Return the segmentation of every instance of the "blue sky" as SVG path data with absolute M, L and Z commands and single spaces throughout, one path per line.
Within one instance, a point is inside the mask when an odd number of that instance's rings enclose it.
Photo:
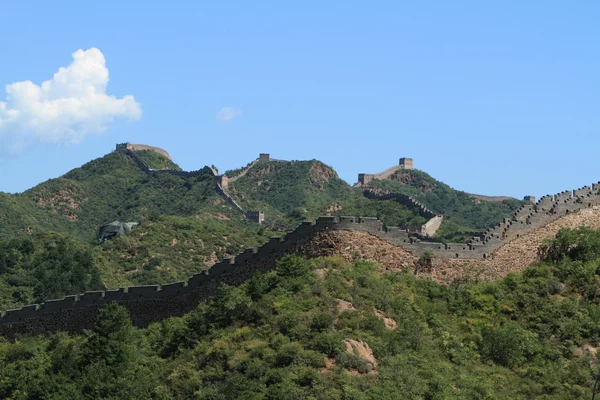
M 397 163 L 400 156 L 413 157 L 416 167 L 461 190 L 490 195 L 540 195 L 571 189 L 600 180 L 600 165 L 597 161 L 600 135 L 600 2 L 518 1 L 328 2 L 240 2 L 28 1 L 4 0 L 0 5 L 0 18 L 5 40 L 0 41 L 0 146 L 0 191 L 19 192 L 112 151 L 116 142 L 143 143 L 163 147 L 186 171 L 213 164 L 223 171 L 245 165 L 263 151 L 279 159 L 318 159 L 334 167 L 343 179 L 354 184 L 358 172 L 377 172 Z M 36 85 L 51 79 L 60 67 L 69 67 L 77 50 L 100 49 L 110 74 L 105 97 L 74 114 L 62 114 L 57 121 L 33 107 L 2 126 L 2 101 L 12 107 L 3 86 L 30 80 Z M 117 100 L 133 95 L 127 112 L 117 115 Z M 235 111 L 229 121 L 219 120 L 218 111 L 228 107 Z M 96 125 L 107 128 L 101 133 L 93 133 Z

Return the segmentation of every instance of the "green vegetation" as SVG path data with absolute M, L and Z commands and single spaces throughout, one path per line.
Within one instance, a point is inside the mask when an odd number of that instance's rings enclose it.
M 316 160 L 306 161 L 278 162 L 261 163 L 252 167 L 247 174 L 230 185 L 230 191 L 245 208 L 265 210 L 266 220 L 275 227 L 291 227 L 305 220 L 314 220 L 319 216 L 328 214 L 378 217 L 389 226 L 408 225 L 420 225 L 426 220 L 419 216 L 416 210 L 392 201 L 381 201 L 366 199 L 362 194 L 361 190 L 350 187 L 347 183 L 340 179 L 332 168 Z
M 222 286 L 218 297 L 182 318 L 172 318 L 143 329 L 132 328 L 123 309 L 112 304 L 105 308 L 96 328 L 90 334 L 70 337 L 62 333 L 0 343 L 0 397 L 9 399 L 42 398 L 98 398 L 293 399 L 560 399 L 590 399 L 599 371 L 594 349 L 600 341 L 600 270 L 600 232 L 584 229 L 563 231 L 543 248 L 545 260 L 519 275 L 511 274 L 499 282 L 485 283 L 458 281 L 446 287 L 405 273 L 383 272 L 377 265 L 359 260 L 350 263 L 333 257 L 308 261 L 294 256 L 283 257 L 274 271 L 256 275 L 240 287 Z M 347 353 L 344 340 L 362 340 L 373 350 L 376 366 L 355 354 Z M 397 327 L 385 324 L 380 315 L 395 320 Z M 351 301 L 353 308 L 340 308 L 339 300 Z
M 600 338 L 600 232 L 584 228 L 563 231 L 540 248 L 541 263 L 497 282 L 454 281 L 448 287 L 414 277 L 411 272 L 432 268 L 433 253 L 425 253 L 413 267 L 400 274 L 384 271 L 377 265 L 360 260 L 349 262 L 335 258 L 307 260 L 294 256 L 283 257 L 274 271 L 257 275 L 239 287 L 221 286 L 219 296 L 183 317 L 169 319 L 142 329 L 132 327 L 125 309 L 113 303 L 103 309 L 95 330 L 79 335 L 24 336 L 13 342 L 0 339 L 0 398 L 17 399 L 141 398 L 250 399 L 589 399 L 600 375 L 596 353 Z M 143 173 L 129 156 L 116 151 L 18 195 L 0 194 L 0 310 L 8 309 L 91 290 L 183 280 L 215 262 L 261 244 L 272 234 L 323 214 L 375 216 L 388 225 L 419 225 L 426 221 L 414 210 L 392 201 L 370 200 L 340 179 L 331 168 L 317 161 L 271 162 L 254 165 L 246 175 L 230 185 L 231 193 L 246 209 L 265 210 L 269 224 L 264 228 L 249 222 L 215 193 L 215 183 L 209 171 L 193 178 Z M 437 235 L 443 241 L 462 241 L 511 214 L 522 201 L 487 202 L 455 190 L 420 171 L 403 171 L 396 181 L 373 181 L 375 187 L 412 196 L 446 218 Z M 94 239 L 99 225 L 116 220 L 141 222 L 131 233 L 99 244 Z M 156 152 L 141 150 L 138 154 L 154 168 L 180 168 Z M 376 364 L 347 351 L 349 340 L 363 341 L 372 349 Z
M 152 150 L 136 150 L 135 153 L 152 169 L 168 169 L 172 170 L 181 171 L 182 169 L 175 163 L 171 160 L 157 152 Z
M 336 202 L 350 197 L 354 194 L 352 189 L 329 167 L 318 161 L 309 161 L 271 162 L 256 164 L 243 176 L 230 185 L 229 191 L 241 204 L 245 209 L 259 210 L 265 210 L 265 218 L 282 226 L 294 225 L 304 220 L 314 220 L 320 215 L 324 215 L 329 207 Z
M 444 222 L 447 226 L 445 232 L 457 231 L 482 230 L 493 226 L 500 222 L 503 218 L 511 215 L 522 205 L 527 203 L 514 199 L 510 199 L 498 202 L 481 200 L 475 198 L 466 192 L 458 191 L 443 183 L 436 180 L 426 173 L 419 170 L 406 170 L 401 172 L 400 180 L 405 183 L 392 180 L 375 180 L 371 183 L 374 187 L 391 192 L 409 195 L 420 201 L 433 211 L 444 216 Z
M 127 235 L 123 235 L 103 243 L 99 248 L 95 246 L 97 256 L 94 260 L 103 273 L 103 279 L 109 287 L 116 288 L 126 285 L 144 285 L 164 283 L 180 280 L 186 280 L 194 274 L 227 257 L 234 256 L 249 247 L 258 247 L 266 242 L 274 233 L 259 227 L 256 223 L 209 219 L 186 218 L 173 216 L 163 216 L 147 221 Z
M 435 239 L 445 243 L 465 243 L 469 241 L 472 237 L 481 235 L 481 230 L 477 229 L 467 228 L 463 227 L 452 221 L 444 220 L 435 235 Z
M 40 302 L 47 299 L 59 298 L 89 290 L 97 290 L 104 289 L 100 276 L 100 271 L 93 262 L 92 252 L 88 246 L 61 234 L 48 233 L 34 235 L 29 238 L 16 238 L 9 240 L 0 241 L 0 311 Z
M 72 234 L 81 240 L 88 241 L 95 238 L 99 225 L 116 220 L 138 222 L 160 215 L 193 216 L 220 215 L 241 220 L 241 215 L 224 202 L 216 193 L 213 178 L 208 172 L 192 178 L 175 176 L 168 174 L 144 174 L 132 158 L 121 152 L 113 152 L 69 172 L 62 177 L 50 180 L 18 195 L 0 194 L 0 215 L 7 216 L 0 219 L 0 237 L 24 236 L 28 227 L 35 232 L 51 230 Z M 169 161 L 159 154 L 152 151 L 154 156 Z
M 369 217 L 376 217 L 388 226 L 419 226 L 427 222 L 426 218 L 421 217 L 416 209 L 408 207 L 392 200 L 386 200 L 382 201 L 365 198 L 362 194 L 358 193 L 354 197 L 340 202 L 341 210 L 334 211 L 333 214 L 339 216 L 345 215 Z
M 144 222 L 133 230 L 131 234 L 119 236 L 100 245 L 78 241 L 65 234 L 49 232 L 37 234 L 28 237 L 0 240 L 0 310 L 6 310 L 82 292 L 107 288 L 112 289 L 136 285 L 158 284 L 188 279 L 194 274 L 227 257 L 234 256 L 248 247 L 257 247 L 266 242 L 272 233 L 249 222 L 222 221 L 171 216 L 164 216 Z

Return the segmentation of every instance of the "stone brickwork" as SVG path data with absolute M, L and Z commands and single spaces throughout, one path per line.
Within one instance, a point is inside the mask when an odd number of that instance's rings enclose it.
M 264 221 L 264 212 L 260 211 L 246 211 L 246 218 L 251 221 L 256 222 L 261 225 Z
M 396 172 L 401 169 L 414 169 L 413 164 L 413 158 L 399 158 L 399 165 L 391 167 L 382 172 L 373 174 L 361 173 L 358 174 L 358 183 L 354 186 L 364 186 L 374 179 L 383 180 L 388 179 Z
M 380 239 L 410 255 L 413 260 L 420 254 L 430 250 L 437 255 L 436 262 L 449 264 L 447 271 L 469 262 L 483 259 L 493 267 L 496 257 L 500 258 L 504 252 L 507 259 L 526 250 L 529 262 L 533 260 L 534 247 L 544 238 L 551 237 L 561 225 L 558 220 L 569 220 L 571 228 L 586 223 L 587 214 L 600 218 L 600 182 L 574 190 L 542 197 L 537 203 L 523 206 L 495 227 L 487 230 L 481 237 L 475 237 L 467 243 L 443 243 L 420 241 L 408 229 L 400 227 L 386 227 L 376 218 L 347 216 L 337 217 L 319 217 L 315 223 L 305 222 L 281 238 L 272 238 L 258 249 L 249 249 L 231 259 L 226 259 L 207 270 L 193 275 L 188 281 L 161 285 L 143 286 L 83 293 L 3 312 L 0 318 L 0 337 L 13 338 L 20 334 L 34 334 L 61 331 L 74 333 L 94 327 L 100 308 L 108 302 L 115 301 L 127 308 L 135 325 L 142 326 L 172 316 L 179 316 L 194 310 L 198 303 L 214 296 L 220 284 L 238 285 L 244 282 L 257 272 L 264 272 L 273 269 L 278 258 L 287 253 L 299 253 L 310 240 L 326 232 L 358 231 Z M 371 196 L 409 202 L 414 206 L 419 206 L 418 202 L 396 194 L 366 193 Z M 435 214 L 421 204 L 420 213 L 436 218 Z M 600 219 L 596 218 L 595 222 L 587 224 L 595 227 L 600 225 Z
M 399 164 L 400 168 L 405 169 L 413 169 L 413 159 L 411 158 L 400 158 L 399 160 Z
M 550 234 L 555 233 L 559 226 L 555 223 L 560 219 L 572 219 L 572 228 L 585 222 L 588 211 L 596 215 L 600 209 L 600 196 L 596 190 L 600 187 L 596 184 L 573 191 L 543 197 L 535 204 L 523 206 L 510 218 L 467 243 L 448 243 L 422 242 L 415 240 L 406 229 L 395 227 L 386 227 L 376 218 L 346 216 L 338 217 L 320 217 L 315 223 L 305 222 L 281 238 L 272 238 L 258 249 L 249 249 L 233 258 L 224 260 L 212 266 L 209 270 L 195 274 L 186 282 L 178 282 L 162 285 L 133 287 L 116 290 L 90 292 L 27 306 L 21 309 L 5 311 L 0 318 L 0 335 L 11 339 L 20 334 L 32 334 L 58 331 L 79 332 L 94 325 L 100 308 L 108 302 L 115 301 L 127 308 L 135 325 L 144 326 L 167 317 L 182 315 L 193 310 L 199 302 L 204 301 L 215 295 L 219 284 L 239 285 L 259 271 L 267 271 L 275 267 L 275 261 L 284 254 L 299 252 L 305 244 L 318 234 L 335 231 L 359 231 L 375 236 L 396 247 L 402 248 L 414 257 L 426 251 L 433 251 L 441 262 L 448 261 L 452 266 L 452 259 L 464 264 L 466 260 L 484 259 L 492 264 L 496 254 L 507 248 L 507 256 L 519 253 L 509 248 L 523 240 L 533 248 L 538 241 L 528 242 L 535 233 L 547 230 Z M 530 253 L 538 250 L 529 248 Z
M 203 169 L 195 171 L 181 171 L 165 169 L 153 169 L 140 157 L 136 153 L 130 146 L 129 142 L 122 144 L 117 144 L 117 151 L 122 151 L 134 159 L 140 168 L 146 173 L 161 173 L 184 177 L 194 177 L 206 172 L 215 177 L 216 189 L 215 187 L 216 192 L 235 208 L 247 217 L 246 211 L 228 194 L 226 190 L 228 183 L 236 179 L 230 179 L 224 175 L 219 175 L 215 168 L 206 166 Z M 258 216 L 249 219 L 261 223 L 264 221 L 264 215 L 258 211 L 255 212 L 262 214 L 262 221 Z M 254 164 L 251 163 L 244 173 Z M 142 145 L 134 145 L 138 147 Z M 153 146 L 145 146 L 149 148 Z
M 116 151 L 126 152 L 126 150 L 134 150 L 132 151 L 141 150 L 149 150 L 154 151 L 162 155 L 172 161 L 171 157 L 167 151 L 163 149 L 157 147 L 141 144 L 132 144 L 127 142 L 125 143 L 121 143 L 116 145 Z
M 100 308 L 108 302 L 115 301 L 127 308 L 135 326 L 146 326 L 151 323 L 168 317 L 182 315 L 195 309 L 198 303 L 215 295 L 219 284 L 237 285 L 243 283 L 255 273 L 260 271 L 264 272 L 273 268 L 277 259 L 287 252 L 295 252 L 300 244 L 317 233 L 325 231 L 337 220 L 326 217 L 320 219 L 315 223 L 304 223 L 282 238 L 272 238 L 258 249 L 248 249 L 234 258 L 224 260 L 214 265 L 206 271 L 195 274 L 186 282 L 175 282 L 170 284 L 149 286 L 141 286 L 112 290 L 89 292 L 24 307 L 22 309 L 5 311 L 0 318 L 0 336 L 12 338 L 20 334 L 33 334 L 58 331 L 77 332 L 92 328 L 96 320 Z
M 229 182 L 229 178 L 225 175 L 218 175 L 216 178 L 216 182 L 224 189 L 226 189 L 228 186 Z
M 433 237 L 443 222 L 443 216 L 436 214 L 421 203 L 410 196 L 396 193 L 387 193 L 380 190 L 372 189 L 363 191 L 363 195 L 368 198 L 378 200 L 392 200 L 414 209 L 417 209 L 420 216 L 428 220 L 426 223 L 420 226 L 407 226 L 399 227 L 397 228 L 409 232 L 418 233 L 423 236 Z

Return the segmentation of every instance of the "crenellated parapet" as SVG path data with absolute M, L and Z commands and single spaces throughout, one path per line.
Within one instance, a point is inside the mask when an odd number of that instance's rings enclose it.
M 194 171 L 181 171 L 166 169 L 153 169 L 133 150 L 142 149 L 139 145 L 131 145 L 130 142 L 116 145 L 116 151 L 120 151 L 125 153 L 134 159 L 140 168 L 147 174 L 157 173 L 162 174 L 167 174 L 184 177 L 195 177 L 205 173 L 208 173 L 215 178 L 216 187 L 215 190 L 221 197 L 240 212 L 248 219 L 259 223 L 260 225 L 264 220 L 264 214 L 259 211 L 250 211 L 246 212 L 233 198 L 226 190 L 229 183 L 240 177 L 239 175 L 234 178 L 229 178 L 225 175 L 218 175 L 218 171 L 213 167 L 206 166 L 200 170 Z M 250 163 L 242 173 L 245 174 L 258 160 L 253 161 L 255 162 Z M 145 149 L 150 149 L 152 146 L 145 146 Z M 151 148 L 157 151 L 162 149 Z M 167 152 L 166 156 L 170 159 Z
M 265 272 L 275 267 L 275 261 L 287 252 L 293 252 L 296 246 L 320 232 L 327 230 L 339 220 L 326 217 L 313 222 L 303 223 L 283 237 L 274 237 L 257 249 L 248 249 L 235 257 L 225 259 L 207 270 L 195 274 L 187 281 L 161 285 L 143 286 L 136 286 L 114 290 L 97 291 L 69 296 L 62 299 L 49 300 L 41 304 L 34 304 L 18 309 L 4 311 L 0 317 L 0 336 L 12 338 L 19 334 L 52 332 L 56 331 L 79 332 L 93 327 L 100 309 L 108 302 L 115 301 L 128 309 L 133 323 L 137 326 L 144 326 L 168 317 L 183 315 L 195 309 L 198 303 L 214 296 L 220 284 L 238 285 L 244 282 L 257 272 Z
M 590 186 L 586 186 L 573 190 L 569 190 L 554 194 L 541 197 L 535 204 L 531 204 L 525 205 L 516 210 L 512 217 L 504 219 L 501 223 L 486 231 L 481 239 L 484 243 L 501 239 L 503 242 L 512 240 L 536 230 L 556 220 L 569 213 L 578 211 L 585 208 L 589 208 L 593 206 L 600 205 L 600 186 L 597 182 Z
M 21 334 L 35 334 L 62 331 L 74 333 L 94 327 L 100 309 L 109 302 L 116 302 L 127 308 L 135 326 L 143 326 L 170 317 L 183 315 L 194 310 L 199 303 L 215 296 L 220 284 L 238 285 L 246 281 L 257 272 L 266 272 L 274 268 L 277 260 L 284 254 L 298 252 L 301 246 L 316 236 L 329 231 L 346 230 L 366 232 L 390 243 L 404 248 L 416 255 L 429 251 L 442 258 L 479 259 L 491 257 L 502 246 L 518 237 L 532 232 L 570 213 L 600 205 L 600 182 L 574 190 L 544 196 L 535 203 L 523 205 L 510 217 L 466 243 L 442 243 L 418 239 L 423 236 L 423 228 L 386 226 L 376 218 L 349 216 L 320 217 L 314 222 L 305 222 L 283 236 L 271 238 L 268 242 L 256 249 L 248 249 L 234 257 L 225 259 L 206 270 L 196 273 L 186 281 L 176 282 L 161 285 L 135 286 L 113 290 L 95 291 L 72 295 L 38 304 L 29 305 L 19 309 L 3 311 L 0 315 L 0 337 L 13 338 Z M 365 196 L 382 200 L 394 200 L 412 207 L 419 207 L 419 214 L 429 219 L 425 226 L 432 229 L 441 222 L 442 218 L 411 197 L 398 194 L 367 191 Z M 124 152 L 136 154 L 125 147 Z M 255 217 L 260 218 L 260 212 Z
M 407 206 L 413 209 L 417 209 L 420 216 L 429 220 L 424 224 L 417 227 L 402 227 L 408 230 L 418 233 L 422 235 L 431 237 L 435 235 L 443 220 L 443 216 L 438 215 L 429 209 L 419 201 L 407 195 L 396 193 L 391 193 L 385 192 L 379 189 L 368 189 L 363 191 L 363 195 L 369 199 L 382 200 L 391 200 Z
M 128 150 L 137 151 L 144 150 L 148 150 L 156 152 L 162 155 L 168 159 L 172 161 L 171 157 L 167 151 L 158 147 L 141 144 L 134 144 L 128 142 L 124 143 L 118 143 L 116 146 L 116 151 L 124 152 Z
M 358 173 L 358 183 L 354 186 L 364 186 L 373 180 L 382 180 L 389 179 L 393 175 L 400 170 L 410 170 L 414 169 L 413 164 L 413 159 L 404 157 L 399 159 L 399 165 L 391 167 L 381 172 L 372 174 L 362 173 Z
M 12 338 L 20 334 L 34 334 L 59 331 L 77 332 L 94 327 L 100 309 L 109 302 L 114 301 L 128 309 L 133 323 L 137 326 L 144 326 L 168 317 L 183 315 L 195 309 L 198 304 L 215 296 L 220 284 L 238 285 L 244 282 L 257 272 L 265 272 L 274 268 L 277 260 L 284 254 L 298 252 L 302 245 L 320 233 L 338 230 L 349 230 L 366 232 L 418 255 L 428 251 L 441 258 L 481 259 L 490 257 L 502 245 L 515 238 L 539 228 L 569 213 L 600 204 L 599 186 L 593 186 L 591 191 L 586 187 L 570 192 L 562 192 L 553 196 L 544 196 L 536 204 L 526 205 L 517 210 L 512 218 L 506 218 L 494 228 L 489 229 L 480 237 L 474 237 L 469 243 L 445 243 L 422 241 L 408 228 L 386 226 L 376 218 L 347 216 L 338 217 L 332 216 L 319 218 L 314 222 L 305 222 L 282 237 L 274 237 L 257 249 L 248 249 L 234 257 L 225 259 L 207 270 L 194 274 L 189 280 L 161 285 L 141 286 L 83 293 L 3 312 L 0 318 L 0 336 Z
M 5 311 L 0 318 L 0 336 L 11 337 L 25 333 L 39 333 L 59 331 L 76 332 L 93 327 L 100 309 L 108 302 L 115 301 L 128 309 L 133 323 L 137 326 L 144 326 L 167 317 L 183 315 L 193 310 L 199 302 L 204 301 L 215 295 L 219 284 L 238 285 L 246 281 L 255 273 L 268 271 L 275 267 L 276 260 L 284 254 L 297 252 L 298 248 L 319 233 L 335 230 L 352 230 L 366 232 L 379 237 L 393 244 L 403 246 L 418 254 L 428 250 L 434 250 L 441 254 L 459 252 L 466 257 L 470 251 L 475 255 L 474 247 L 466 244 L 453 245 L 415 241 L 412 232 L 398 227 L 386 227 L 377 218 L 344 216 L 342 217 L 322 217 L 313 222 L 304 222 L 294 230 L 281 237 L 274 237 L 257 249 L 248 249 L 234 257 L 225 259 L 207 270 L 194 274 L 189 280 L 161 285 L 137 286 L 115 290 L 96 291 L 68 296 L 62 299 L 49 300 L 41 304 L 34 304 L 18 309 Z

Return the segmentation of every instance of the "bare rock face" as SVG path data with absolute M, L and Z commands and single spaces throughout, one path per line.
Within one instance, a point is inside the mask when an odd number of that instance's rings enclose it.
M 596 357 L 598 350 L 599 349 L 592 346 L 589 344 L 584 344 L 582 347 L 583 354 L 588 354 L 594 357 Z
M 351 302 L 343 300 L 338 300 L 337 308 L 339 312 L 342 312 L 348 310 L 355 310 L 355 308 Z
M 357 356 L 366 361 L 368 365 L 370 371 L 374 370 L 377 366 L 377 362 L 369 345 L 361 340 L 345 339 L 344 341 L 346 348 L 346 352 Z
M 401 247 L 394 246 L 384 240 L 365 232 L 340 230 L 336 231 L 321 232 L 309 241 L 299 247 L 299 252 L 309 257 L 315 257 L 338 256 L 348 261 L 352 261 L 358 259 L 363 259 L 372 261 L 376 261 L 387 269 L 395 270 L 399 270 L 404 266 L 409 267 L 413 265 L 419 258 Z
M 387 329 L 392 330 L 396 329 L 398 324 L 397 323 L 394 319 L 387 317 L 385 317 L 383 313 L 377 310 L 375 310 L 374 314 L 381 320 L 383 321 Z
M 574 228 L 585 226 L 595 229 L 600 228 L 600 205 L 569 214 L 535 231 L 517 238 L 505 244 L 494 252 L 486 259 L 453 259 L 433 258 L 433 268 L 417 273 L 418 276 L 427 277 L 439 283 L 446 284 L 458 279 L 467 277 L 485 281 L 500 279 L 510 272 L 521 272 L 530 265 L 538 260 L 538 249 L 544 240 L 554 237 L 561 228 Z M 368 233 L 359 231 L 342 230 L 322 232 L 298 247 L 299 253 L 309 257 L 338 256 L 348 261 L 360 259 L 377 262 L 386 270 L 399 272 L 406 268 L 413 270 L 418 257 L 409 251 L 399 246 L 395 246 L 386 241 Z
M 596 357 L 598 352 L 598 348 L 594 347 L 591 345 L 587 343 L 580 347 L 573 347 L 572 352 L 573 356 L 578 357 L 588 356 L 588 355 L 594 358 Z

